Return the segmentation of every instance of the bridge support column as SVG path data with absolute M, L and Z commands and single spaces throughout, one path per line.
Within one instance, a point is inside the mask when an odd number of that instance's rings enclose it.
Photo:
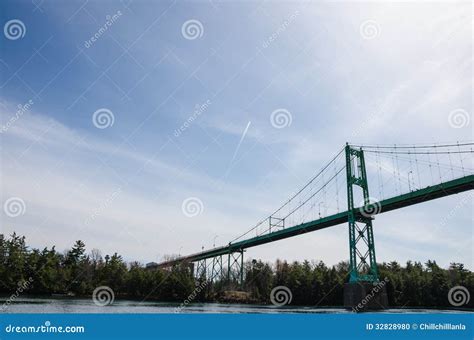
M 362 149 L 356 150 L 346 144 L 346 166 L 347 186 L 348 208 L 349 236 L 350 260 L 350 282 L 378 282 L 378 272 L 375 254 L 375 250 L 372 223 L 372 214 L 377 207 L 373 207 L 370 201 L 364 155 Z M 354 194 L 354 186 L 360 187 L 362 194 L 360 202 L 355 202 Z M 364 206 L 359 210 L 356 206 Z
M 206 280 L 207 276 L 207 268 L 206 261 L 205 259 L 203 260 L 197 261 L 196 267 L 195 278 L 198 279 L 202 279 Z
M 240 255 L 241 260 L 240 269 L 240 283 L 241 289 L 243 289 L 243 285 L 244 281 L 243 282 L 244 266 L 244 252 L 242 249 L 241 253 L 241 257 Z
M 371 283 L 367 282 L 349 282 L 344 285 L 344 308 L 351 309 L 355 312 L 361 312 L 371 310 L 378 310 L 387 308 L 388 304 L 388 299 L 386 290 L 385 281 Z
M 209 279 L 212 282 L 216 281 L 217 279 L 221 279 L 222 281 L 223 275 L 223 260 L 222 255 L 212 258 L 212 264 L 211 275 Z
M 229 287 L 234 283 L 238 283 L 241 288 L 243 287 L 243 278 L 244 280 L 243 271 L 243 266 L 244 268 L 243 259 L 244 250 L 241 249 L 236 252 L 232 252 L 228 254 L 227 280 Z
M 372 221 L 373 219 L 372 214 L 376 213 L 379 208 L 378 203 L 370 202 L 367 177 L 363 149 L 354 149 L 346 145 L 346 167 L 348 210 L 350 265 L 350 276 L 349 281 L 344 288 L 344 305 L 348 308 L 352 308 L 367 300 L 368 296 L 374 293 L 372 287 L 379 285 L 378 270 L 376 260 Z M 367 309 L 384 306 L 380 308 L 386 308 L 387 304 L 386 293 L 378 293 L 371 298 L 372 303 L 364 303 L 363 307 Z M 362 194 L 359 202 L 355 202 L 354 193 L 354 187 L 358 187 Z M 381 292 L 385 292 L 385 284 L 380 289 Z M 359 206 L 363 207 L 359 210 Z

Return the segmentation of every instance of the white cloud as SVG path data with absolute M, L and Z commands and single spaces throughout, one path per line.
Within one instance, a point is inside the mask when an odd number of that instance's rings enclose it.
M 252 122 L 237 158 L 252 159 L 254 172 L 261 170 L 265 174 L 253 181 L 225 179 L 221 176 L 171 161 L 161 153 L 149 154 L 108 139 L 106 134 L 99 135 L 49 119 L 46 113 L 38 114 L 35 106 L 2 135 L 2 199 L 15 195 L 26 199 L 27 214 L 15 220 L 2 215 L 2 230 L 23 232 L 37 246 L 57 244 L 60 249 L 71 245 L 75 237 L 84 239 L 89 248 L 102 248 L 104 253 L 118 251 L 130 259 L 153 260 L 157 253 L 189 253 L 211 245 L 214 237 L 218 233 L 218 243 L 222 244 L 243 232 L 283 202 L 287 193 L 293 191 L 325 164 L 347 141 L 375 143 L 412 143 L 472 139 L 472 129 L 452 129 L 446 121 L 451 110 L 463 107 L 472 114 L 472 52 L 470 4 L 451 6 L 447 4 L 363 4 L 357 12 L 351 7 L 341 11 L 345 4 L 310 5 L 291 25 L 288 35 L 298 35 L 298 41 L 314 44 L 262 93 L 249 109 L 233 108 L 224 100 L 213 100 L 212 108 L 195 123 L 224 134 L 234 149 L 247 123 Z M 448 199 L 434 206 L 424 205 L 420 210 L 400 213 L 396 218 L 382 216 L 376 220 L 377 253 L 380 261 L 400 258 L 412 246 L 412 257 L 441 256 L 436 252 L 441 249 L 443 259 L 459 260 L 471 264 L 470 254 L 453 254 L 457 242 L 470 238 L 465 225 L 459 235 L 432 231 L 430 225 L 437 221 L 432 212 L 451 208 L 456 201 Z M 276 256 L 289 259 L 320 258 L 334 263 L 347 257 L 346 226 L 341 226 L 248 251 L 269 260 Z M 280 130 L 273 129 L 269 121 L 272 109 L 260 111 L 262 107 L 285 108 L 285 100 L 292 102 L 293 126 Z M 205 213 L 193 219 L 186 218 L 180 211 L 182 199 L 197 195 L 205 204 Z M 360 39 L 359 24 L 366 19 L 375 20 L 380 28 L 379 36 L 370 40 Z M 140 57 L 146 58 L 157 55 L 148 39 Z M 295 43 L 287 43 L 283 36 L 278 42 L 288 55 L 294 52 Z M 263 160 L 246 145 L 247 139 L 267 156 Z M 278 53 L 273 54 L 264 50 L 268 59 L 281 66 Z M 121 192 L 104 208 L 100 208 L 119 187 Z M 450 222 L 453 227 L 465 220 L 465 213 Z M 326 31 L 314 41 L 310 38 L 323 26 Z M 13 113 L 2 111 L 1 118 L 4 123 Z M 229 56 L 221 49 L 223 57 L 238 61 L 238 55 Z M 256 72 L 251 75 L 256 81 L 264 77 Z M 94 220 L 87 225 L 83 223 L 94 214 Z M 149 95 L 153 95 L 154 86 L 148 86 Z M 176 147 L 172 142 L 163 149 Z M 223 162 L 217 156 L 212 162 Z M 220 113 L 211 115 L 212 109 Z

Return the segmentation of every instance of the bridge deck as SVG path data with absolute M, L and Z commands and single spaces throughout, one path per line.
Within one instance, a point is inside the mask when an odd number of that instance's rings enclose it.
M 268 243 L 302 234 L 348 222 L 348 212 L 344 211 L 333 215 L 277 231 L 267 234 L 251 238 L 227 245 L 227 246 L 215 248 L 187 256 L 180 257 L 170 261 L 163 262 L 158 264 L 159 267 L 166 267 L 183 262 L 193 262 L 217 256 Z M 474 174 L 464 177 L 414 191 L 378 202 L 379 207 L 376 209 L 378 214 L 409 206 L 458 193 L 474 189 Z M 370 209 L 371 205 L 364 208 Z

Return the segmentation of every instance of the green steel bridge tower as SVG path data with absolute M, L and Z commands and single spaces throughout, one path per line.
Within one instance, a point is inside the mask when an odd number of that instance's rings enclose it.
M 346 162 L 348 213 L 349 239 L 350 261 L 350 282 L 357 282 L 361 281 L 368 282 L 377 282 L 378 278 L 372 222 L 372 216 L 363 212 L 356 214 L 361 210 L 356 204 L 354 196 L 354 191 L 355 187 L 362 191 L 363 197 L 363 206 L 371 206 L 364 155 L 363 149 L 356 149 L 347 144 L 345 148 Z

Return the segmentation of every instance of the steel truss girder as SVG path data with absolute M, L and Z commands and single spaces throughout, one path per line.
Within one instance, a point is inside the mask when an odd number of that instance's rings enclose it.
M 208 259 L 196 261 L 196 268 L 195 277 L 210 282 L 215 282 L 219 280 L 226 280 L 228 284 L 237 282 L 241 285 L 243 284 L 244 274 L 244 266 L 243 262 L 244 256 L 243 257 L 244 250 L 240 250 L 235 252 L 231 252 L 227 254 L 227 269 L 224 265 L 224 259 L 225 255 L 221 255 Z

